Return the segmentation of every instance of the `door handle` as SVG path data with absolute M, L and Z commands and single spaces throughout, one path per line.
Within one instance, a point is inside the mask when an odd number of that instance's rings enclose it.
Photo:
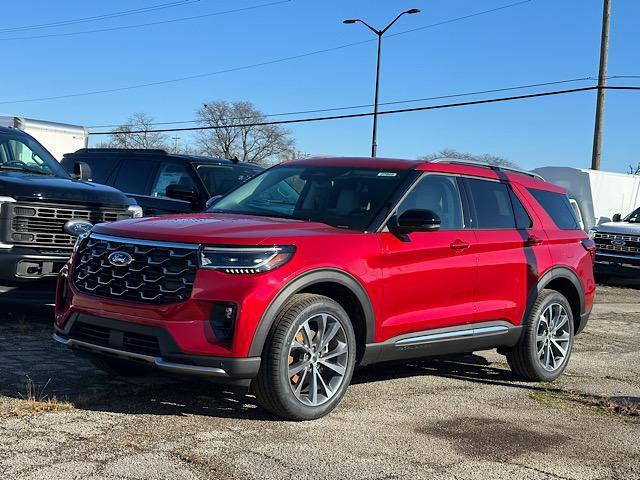
M 466 242 L 459 239 L 457 239 L 450 244 L 451 249 L 459 251 L 467 249 L 470 247 L 470 244 Z
M 535 246 L 540 245 L 543 243 L 543 239 L 539 237 L 534 234 L 531 234 L 525 241 L 525 246 Z

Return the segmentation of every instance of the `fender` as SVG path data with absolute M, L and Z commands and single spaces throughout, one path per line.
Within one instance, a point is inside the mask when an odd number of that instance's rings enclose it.
M 348 288 L 358 299 L 364 312 L 366 330 L 365 335 L 365 343 L 370 343 L 374 341 L 375 329 L 375 318 L 371 302 L 366 291 L 359 281 L 349 274 L 341 270 L 333 268 L 322 268 L 305 272 L 292 280 L 283 287 L 270 302 L 259 322 L 253 337 L 249 351 L 249 356 L 260 356 L 270 330 L 277 314 L 291 296 L 314 284 L 329 282 L 337 283 Z
M 575 287 L 579 297 L 579 309 L 578 316 L 581 317 L 585 314 L 585 296 L 583 287 L 576 273 L 568 267 L 562 266 L 557 266 L 548 270 L 541 276 L 536 285 L 528 295 L 527 306 L 523 317 L 523 321 L 528 317 L 532 308 L 538 297 L 538 294 L 550 283 L 556 279 L 561 278 L 569 280 Z

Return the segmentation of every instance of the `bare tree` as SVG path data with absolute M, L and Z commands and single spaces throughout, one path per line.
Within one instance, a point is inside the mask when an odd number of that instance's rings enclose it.
M 201 125 L 214 128 L 198 132 L 196 139 L 199 149 L 203 154 L 230 159 L 236 158 L 243 161 L 260 164 L 271 163 L 290 156 L 294 146 L 294 141 L 290 136 L 290 132 L 278 125 L 262 125 L 266 120 L 265 116 L 249 102 L 243 101 L 236 102 L 214 101 L 202 106 L 197 113 Z
M 421 160 L 434 160 L 440 158 L 448 158 L 462 160 L 467 160 L 481 162 L 496 166 L 501 166 L 509 168 L 520 168 L 518 165 L 503 157 L 491 154 L 477 154 L 462 152 L 452 149 L 444 149 L 438 153 L 430 154 L 420 157 Z
M 128 119 L 126 123 L 114 129 L 110 135 L 109 146 L 115 148 L 148 149 L 167 149 L 167 136 L 162 133 L 149 131 L 153 129 L 153 118 L 148 116 L 142 112 L 138 112 Z
M 638 162 L 637 166 L 630 165 L 629 168 L 629 173 L 633 175 L 640 175 L 640 162 Z

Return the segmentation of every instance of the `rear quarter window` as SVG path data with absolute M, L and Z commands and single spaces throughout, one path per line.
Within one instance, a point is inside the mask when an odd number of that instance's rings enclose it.
M 544 190 L 529 188 L 529 192 L 551 218 L 557 227 L 564 230 L 579 230 L 580 227 L 568 198 L 566 195 Z

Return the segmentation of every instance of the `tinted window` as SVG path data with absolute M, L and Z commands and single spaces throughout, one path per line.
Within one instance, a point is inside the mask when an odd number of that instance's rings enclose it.
M 170 185 L 177 185 L 196 188 L 193 180 L 186 167 L 181 164 L 165 162 L 161 166 L 151 189 L 151 196 L 160 197 L 166 197 L 166 188 Z
M 284 165 L 272 168 L 253 178 L 221 199 L 208 211 L 213 212 L 246 214 L 287 218 L 319 222 L 342 228 L 365 230 L 398 187 L 409 171 L 383 170 L 372 168 L 336 167 L 306 165 L 298 166 L 288 166 Z
M 628 216 L 624 220 L 631 223 L 640 223 L 640 208 L 639 208 L 633 212 Z
M 143 195 L 147 195 L 147 186 L 150 176 L 155 170 L 156 161 L 141 159 L 124 159 L 121 165 L 114 183 L 114 187 L 126 193 Z
M 476 228 L 483 229 L 514 229 L 516 225 L 509 186 L 500 182 L 475 179 L 468 179 L 466 180 L 473 205 L 475 210 L 477 223 Z
M 91 169 L 91 179 L 93 182 L 106 184 L 109 177 L 113 171 L 117 163 L 117 159 L 103 157 L 93 158 L 82 158 L 76 159 L 74 156 L 63 158 L 62 164 L 69 173 L 73 173 L 75 163 L 79 161 L 87 163 Z
M 529 189 L 529 191 L 536 200 L 551 218 L 558 228 L 567 230 L 580 228 L 568 199 L 566 195 L 538 189 Z
M 0 169 L 5 170 L 23 171 L 29 173 L 48 175 L 68 176 L 64 170 L 48 151 L 43 148 L 37 141 L 25 135 L 20 135 L 6 134 L 2 133 L 0 136 Z
M 430 210 L 437 214 L 441 220 L 441 229 L 446 230 L 461 229 L 464 227 L 461 201 L 456 179 L 453 177 L 438 175 L 424 175 L 398 207 L 397 214 L 400 215 L 407 210 L 414 209 Z
M 514 212 L 516 224 L 516 228 L 521 229 L 527 229 L 532 227 L 533 223 L 525 208 L 517 196 L 510 187 L 509 192 L 511 196 L 512 204 Z
M 239 185 L 257 174 L 260 170 L 254 168 L 242 166 L 228 165 L 200 164 L 195 167 L 206 188 L 210 196 L 225 194 L 235 188 Z

